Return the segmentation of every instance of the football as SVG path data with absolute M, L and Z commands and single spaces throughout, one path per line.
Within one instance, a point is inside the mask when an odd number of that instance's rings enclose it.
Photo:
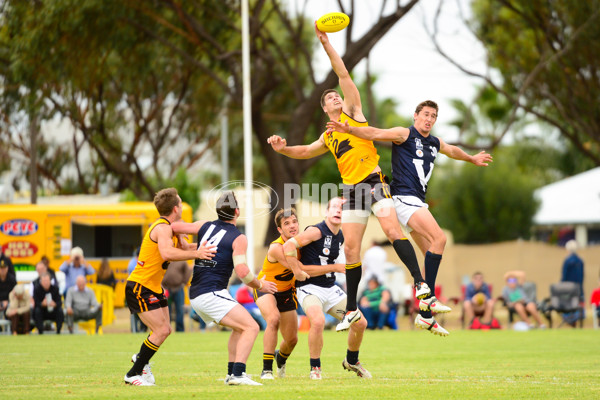
M 342 30 L 348 26 L 350 22 L 349 16 L 343 13 L 339 12 L 334 12 L 323 15 L 316 21 L 317 27 L 320 31 L 330 33 L 337 32 Z

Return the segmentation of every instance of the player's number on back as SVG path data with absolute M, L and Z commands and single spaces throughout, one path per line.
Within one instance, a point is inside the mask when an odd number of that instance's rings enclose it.
M 225 235 L 226 235 L 227 231 L 223 229 L 219 230 L 214 236 L 211 236 L 216 226 L 212 224 L 207 230 L 197 245 L 199 246 L 206 241 L 206 245 L 208 246 L 212 245 L 215 246 L 215 250 L 218 251 L 218 245 Z

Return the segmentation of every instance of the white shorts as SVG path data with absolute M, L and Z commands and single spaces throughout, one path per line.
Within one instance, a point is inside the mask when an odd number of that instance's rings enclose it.
M 233 307 L 239 304 L 236 300 L 234 300 L 227 289 L 224 289 L 219 291 L 206 293 L 198 296 L 190 300 L 190 303 L 194 310 L 207 324 L 214 321 L 214 322 L 219 323 Z
M 298 287 L 296 289 L 299 304 L 302 306 L 305 312 L 304 305 L 304 300 L 309 296 L 316 296 L 322 305 L 322 310 L 341 320 L 345 312 L 345 301 L 347 296 L 345 292 L 337 285 L 327 288 L 311 284 Z M 342 302 L 344 300 L 343 309 L 340 316 L 340 310 L 331 310 L 336 306 Z
M 411 232 L 413 230 L 408 226 L 408 222 L 414 213 L 421 208 L 428 208 L 428 204 L 422 201 L 418 198 L 414 196 L 397 196 L 393 196 L 394 201 L 394 205 L 398 219 L 400 223 L 407 232 Z

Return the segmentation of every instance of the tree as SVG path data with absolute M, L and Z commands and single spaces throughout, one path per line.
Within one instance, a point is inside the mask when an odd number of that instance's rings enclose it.
M 502 163 L 494 163 L 493 167 L 485 168 L 477 168 L 467 165 L 454 165 L 452 170 L 433 177 L 431 187 L 432 212 L 442 227 L 451 230 L 457 243 L 477 244 L 511 240 L 529 237 L 533 218 L 540 204 L 534 199 L 535 182 L 528 175 L 515 172 L 519 169 L 508 151 L 499 151 L 494 156 L 496 160 L 502 158 Z M 440 199 L 439 203 L 434 199 Z
M 203 81 L 196 68 L 171 55 L 168 49 L 127 23 L 134 15 L 140 24 L 145 20 L 119 1 L 88 0 L 84 1 L 62 0 L 57 2 L 7 1 L 2 6 L 0 45 L 10 57 L 4 60 L 2 103 L 7 115 L 4 119 L 13 129 L 4 136 L 12 151 L 26 159 L 30 159 L 29 148 L 23 145 L 32 115 L 48 120 L 54 116 L 69 122 L 74 131 L 72 138 L 61 145 L 49 145 L 53 138 L 41 138 L 39 145 L 38 170 L 61 192 L 97 192 L 101 182 L 111 182 L 115 191 L 130 189 L 140 198 L 150 198 L 179 168 L 191 168 L 216 141 L 213 117 L 220 107 L 222 97 L 210 81 Z M 70 165 L 76 176 L 64 170 Z M 59 164 L 59 171 L 46 166 Z M 65 145 L 71 149 L 65 158 Z M 18 116 L 24 123 L 15 123 Z
M 308 17 L 301 11 L 293 17 L 284 8 L 280 0 L 259 0 L 250 3 L 250 36 L 252 83 L 252 125 L 254 134 L 270 175 L 271 186 L 280 199 L 285 183 L 299 183 L 307 170 L 316 163 L 318 159 L 296 160 L 286 158 L 272 151 L 266 140 L 273 132 L 284 132 L 289 145 L 302 144 L 315 139 L 326 123 L 319 102 L 322 91 L 337 86 L 337 78 L 332 70 L 322 82 L 317 82 L 312 65 L 312 53 L 316 40 L 313 30 L 313 18 Z M 155 23 L 143 25 L 134 20 L 128 21 L 135 27 L 166 46 L 188 63 L 204 73 L 206 78 L 217 84 L 222 92 L 231 97 L 232 107 L 242 108 L 242 62 L 240 49 L 239 19 L 231 19 L 230 15 L 240 15 L 239 1 L 209 1 L 185 2 L 174 0 L 143 2 L 130 0 L 125 3 L 138 11 L 138 15 L 150 18 Z M 394 10 L 385 16 L 382 8 L 378 19 L 364 35 L 354 40 L 352 33 L 352 25 L 345 31 L 346 50 L 342 57 L 348 69 L 352 70 L 359 62 L 367 56 L 373 47 L 419 0 L 412 0 L 403 5 L 398 1 Z M 175 35 L 195 47 L 192 52 L 171 36 Z M 218 21 L 219 29 L 215 31 L 206 26 L 206 20 Z M 346 8 L 339 7 L 354 20 L 353 3 Z M 272 223 L 264 243 L 277 235 Z M 234 85 L 230 85 L 224 76 L 230 76 Z M 228 37 L 224 32 L 232 33 Z
M 480 77 L 508 98 L 513 105 L 513 114 L 521 109 L 556 129 L 583 155 L 593 161 L 594 165 L 600 165 L 600 115 L 597 111 L 597 104 L 600 97 L 600 66 L 597 55 L 600 51 L 600 0 L 574 2 L 567 0 L 546 1 L 538 0 L 475 0 L 472 4 L 473 17 L 469 22 L 473 32 L 487 50 L 489 66 L 501 73 L 502 82 L 498 83 L 490 78 L 473 72 L 452 60 L 437 44 L 436 33 L 432 35 L 439 51 L 464 72 Z

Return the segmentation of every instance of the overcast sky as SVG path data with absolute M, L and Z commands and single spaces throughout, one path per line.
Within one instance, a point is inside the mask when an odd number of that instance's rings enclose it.
M 439 0 L 422 0 L 385 35 L 374 48 L 371 55 L 371 71 L 379 77 L 374 90 L 379 97 L 387 97 L 395 99 L 399 104 L 397 112 L 407 117 L 412 115 L 417 104 L 423 100 L 430 99 L 438 102 L 440 109 L 438 121 L 434 133 L 448 140 L 456 139 L 456 130 L 446 124 L 456 115 L 448 101 L 453 98 L 459 98 L 469 103 L 474 94 L 474 86 L 483 84 L 480 80 L 468 77 L 437 53 L 424 27 L 426 22 L 430 27 L 439 3 Z M 483 74 L 486 70 L 484 49 L 468 31 L 461 20 L 458 2 L 468 17 L 470 10 L 467 0 L 446 0 L 440 18 L 440 41 L 443 49 L 467 68 Z M 377 19 L 382 0 L 356 0 L 353 34 L 355 38 L 360 37 Z M 339 11 L 337 0 L 308 0 L 307 13 L 316 19 L 327 12 Z M 315 70 L 325 75 L 331 68 L 324 50 L 316 53 Z M 345 46 L 345 36 L 342 32 L 329 34 L 330 40 L 334 47 L 343 55 Z M 363 78 L 366 65 L 364 61 L 355 68 L 354 73 L 359 79 Z M 393 10 L 395 1 L 388 1 Z M 290 0 L 301 4 L 305 0 Z

